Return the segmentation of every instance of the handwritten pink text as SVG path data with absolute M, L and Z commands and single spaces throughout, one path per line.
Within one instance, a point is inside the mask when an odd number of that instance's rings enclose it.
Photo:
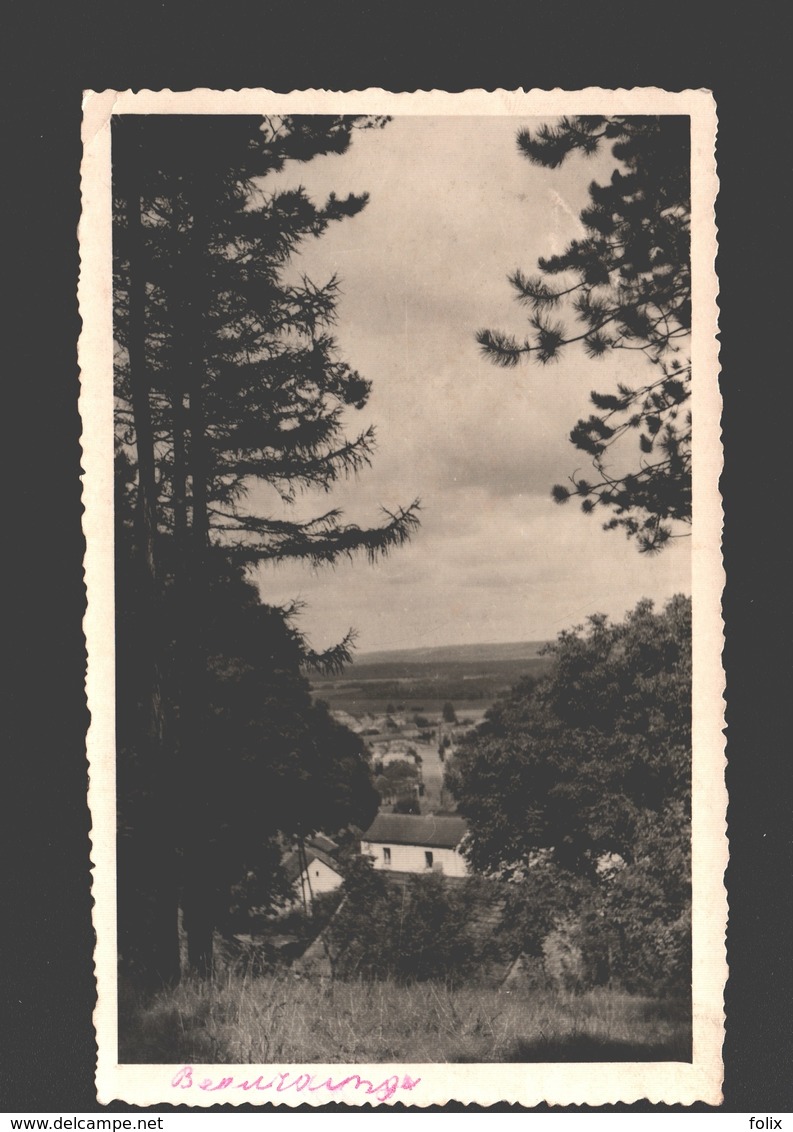
M 252 1079 L 237 1080 L 232 1076 L 224 1076 L 215 1080 L 206 1076 L 201 1078 L 195 1077 L 193 1067 L 188 1065 L 178 1070 L 171 1083 L 173 1088 L 186 1089 L 196 1087 L 206 1092 L 241 1089 L 245 1092 L 274 1090 L 277 1094 L 289 1091 L 314 1093 L 323 1090 L 332 1093 L 337 1093 L 348 1089 L 363 1090 L 364 1095 L 371 1096 L 382 1102 L 390 1100 L 398 1091 L 411 1091 L 419 1084 L 421 1078 L 414 1079 L 407 1075 L 392 1075 L 377 1084 L 370 1080 L 354 1073 L 335 1081 L 330 1077 L 318 1076 L 304 1072 L 293 1074 L 289 1072 L 278 1072 L 267 1081 L 263 1073 Z

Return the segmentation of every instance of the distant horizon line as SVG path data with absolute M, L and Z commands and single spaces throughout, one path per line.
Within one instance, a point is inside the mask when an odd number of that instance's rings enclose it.
M 382 653 L 403 652 L 413 652 L 484 647 L 514 647 L 550 643 L 554 637 L 528 637 L 519 639 L 501 640 L 483 640 L 468 642 L 450 642 L 441 644 L 425 645 L 382 646 L 353 652 L 353 659 Z
M 480 640 L 462 643 L 424 644 L 370 647 L 359 651 L 354 648 L 352 662 L 373 655 L 391 653 L 431 651 L 469 648 L 516 647 L 524 645 L 543 645 L 555 642 L 563 630 L 557 630 L 548 636 L 536 636 L 505 640 Z M 671 598 L 651 599 L 657 608 L 663 608 Z M 690 597 L 690 593 L 681 589 L 676 594 Z M 568 629 L 576 623 L 574 618 L 568 624 Z

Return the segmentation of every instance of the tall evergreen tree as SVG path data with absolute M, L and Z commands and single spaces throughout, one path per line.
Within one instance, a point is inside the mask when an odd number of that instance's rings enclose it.
M 338 284 L 334 277 L 321 285 L 290 273 L 290 258 L 303 240 L 321 235 L 331 223 L 353 216 L 367 203 L 364 195 L 315 205 L 301 188 L 267 193 L 264 178 L 287 163 L 346 151 L 354 129 L 383 125 L 382 119 L 130 116 L 116 120 L 113 133 L 116 368 L 118 443 L 136 466 L 131 488 L 138 515 L 135 556 L 141 604 L 138 662 L 145 677 L 150 718 L 163 695 L 157 684 L 166 649 L 171 648 L 174 703 L 169 733 L 151 731 L 150 758 L 158 767 L 165 813 L 176 813 L 176 783 L 180 788 L 183 903 L 191 966 L 201 973 L 210 971 L 214 915 L 205 894 L 216 851 L 208 832 L 217 803 L 216 789 L 202 768 L 208 756 L 208 709 L 212 691 L 207 619 L 218 555 L 232 567 L 288 557 L 323 563 L 362 551 L 371 559 L 404 542 L 417 524 L 417 503 L 388 515 L 380 527 L 360 528 L 334 508 L 306 521 L 291 521 L 247 507 L 253 485 L 289 504 L 304 487 L 328 491 L 335 481 L 367 464 L 374 444 L 371 428 L 348 441 L 344 435 L 344 410 L 365 405 L 370 384 L 339 358 L 331 332 Z M 159 614 L 165 586 L 172 587 L 173 640 L 166 643 Z M 346 642 L 317 661 L 337 665 L 349 655 Z
M 585 513 L 604 507 L 611 515 L 603 528 L 621 528 L 645 552 L 658 551 L 691 520 L 691 417 L 687 405 L 690 395 L 691 272 L 690 267 L 690 125 L 688 117 L 590 116 L 562 119 L 556 124 L 518 132 L 518 148 L 533 164 L 555 169 L 573 153 L 592 155 L 607 143 L 619 163 L 608 184 L 590 183 L 590 203 L 579 215 L 587 235 L 572 241 L 562 254 L 539 259 L 539 274 L 528 276 L 518 269 L 509 277 L 519 302 L 529 309 L 530 335 L 523 339 L 488 329 L 476 334 L 484 353 L 500 366 L 513 367 L 526 358 L 546 364 L 559 358 L 566 347 L 578 342 L 590 358 L 608 358 L 615 351 L 633 351 L 642 357 L 631 385 L 620 381 L 612 391 L 590 393 L 594 412 L 579 420 L 570 433 L 571 443 L 593 461 L 595 480 L 574 474 L 567 485 L 556 485 L 551 495 L 558 504 L 577 496 Z M 555 314 L 563 307 L 571 311 L 579 325 L 572 331 Z M 638 464 L 627 446 L 634 435 L 639 447 Z
M 370 428 L 348 441 L 344 436 L 344 410 L 365 406 L 371 384 L 339 358 L 331 332 L 339 281 L 334 277 L 322 284 L 290 274 L 290 258 L 304 239 L 321 236 L 330 224 L 359 213 L 367 196 L 333 197 L 318 208 L 300 188 L 266 193 L 263 178 L 286 163 L 348 148 L 353 129 L 379 124 L 366 119 L 220 119 L 129 116 L 119 120 L 114 137 L 117 201 L 115 238 L 119 419 L 135 426 L 133 396 L 140 375 L 132 372 L 132 301 L 144 275 L 146 335 L 138 370 L 149 377 L 150 411 L 156 434 L 160 520 L 181 536 L 188 521 L 196 555 L 212 541 L 242 563 L 296 557 L 323 563 L 360 550 L 374 556 L 404 541 L 416 524 L 415 506 L 400 510 L 379 527 L 366 529 L 345 523 L 335 509 L 303 522 L 246 513 L 244 505 L 255 480 L 271 488 L 288 503 L 306 486 L 328 490 L 339 477 L 362 468 L 371 458 L 374 436 Z M 135 169 L 140 186 L 141 235 L 128 220 L 128 168 Z

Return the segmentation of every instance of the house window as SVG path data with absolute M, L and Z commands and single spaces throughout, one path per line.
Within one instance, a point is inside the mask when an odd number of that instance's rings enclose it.
M 391 862 L 391 849 L 388 847 L 383 847 L 383 856 L 385 866 L 390 866 Z
M 433 868 L 433 853 L 430 851 L 425 851 L 425 866 L 428 870 Z

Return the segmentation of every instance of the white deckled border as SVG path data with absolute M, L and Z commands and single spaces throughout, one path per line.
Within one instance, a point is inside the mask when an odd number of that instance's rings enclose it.
M 391 93 L 378 89 L 350 92 L 309 90 L 281 93 L 264 90 L 87 92 L 84 101 L 79 303 L 83 326 L 80 342 L 85 571 L 89 602 L 84 624 L 88 650 L 87 696 L 91 719 L 88 742 L 98 1005 L 94 1017 L 98 1044 L 97 1089 L 100 1103 L 120 1099 L 138 1105 L 165 1103 L 194 1105 L 269 1103 L 321 1105 L 331 1100 L 360 1105 L 377 1103 L 377 1098 L 352 1085 L 331 1095 L 323 1090 L 245 1090 L 235 1084 L 262 1075 L 265 1083 L 288 1071 L 292 1082 L 302 1070 L 320 1082 L 357 1074 L 377 1085 L 391 1075 L 421 1079 L 409 1092 L 396 1091 L 390 1101 L 419 1106 L 455 1101 L 485 1105 L 501 1102 L 598 1105 L 647 1099 L 653 1103 L 720 1103 L 724 1028 L 723 989 L 728 974 L 725 950 L 727 906 L 723 877 L 727 862 L 721 598 L 724 579 L 720 545 L 723 513 L 717 480 L 722 467 L 718 373 L 715 198 L 718 190 L 715 161 L 716 109 L 708 91 L 608 90 L 592 88 L 580 91 L 489 91 Z M 110 114 L 242 114 L 287 113 L 433 115 L 689 114 L 692 125 L 693 410 L 694 422 L 693 496 L 694 752 L 693 765 L 694 1063 L 656 1063 L 321 1066 L 195 1066 L 193 1087 L 176 1089 L 170 1084 L 180 1065 L 117 1065 L 113 549 L 113 504 L 110 135 Z M 205 1076 L 216 1083 L 231 1077 L 235 1083 L 214 1092 L 197 1087 Z

